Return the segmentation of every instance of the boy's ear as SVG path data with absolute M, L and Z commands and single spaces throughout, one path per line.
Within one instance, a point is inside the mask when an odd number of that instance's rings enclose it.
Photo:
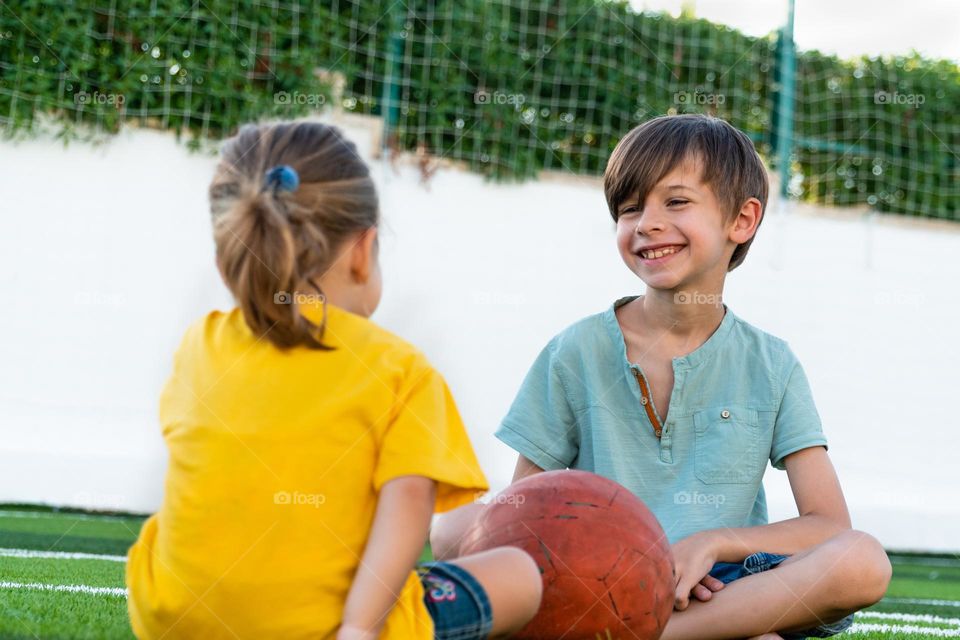
M 761 221 L 763 214 L 761 202 L 756 198 L 749 198 L 742 206 L 739 211 L 732 224 L 730 234 L 730 240 L 737 244 L 743 244 L 753 237 Z
M 350 258 L 350 273 L 356 281 L 362 284 L 366 283 L 373 273 L 376 262 L 378 248 L 376 227 L 371 227 L 359 233 L 352 245 Z

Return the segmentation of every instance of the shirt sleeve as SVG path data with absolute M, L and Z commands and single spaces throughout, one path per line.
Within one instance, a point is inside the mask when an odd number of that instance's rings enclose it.
M 397 396 L 392 418 L 382 435 L 373 481 L 377 492 L 388 480 L 407 475 L 430 477 L 438 483 L 435 511 L 443 512 L 471 502 L 488 489 L 488 483 L 480 467 L 452 395 L 444 378 L 420 355 L 406 373 Z
M 579 453 L 579 434 L 573 411 L 570 406 L 561 370 L 563 365 L 557 353 L 556 337 L 540 353 L 525 377 L 511 406 L 495 435 L 499 439 L 538 466 L 545 470 L 565 469 L 571 465 Z
M 827 449 L 827 441 L 823 433 L 821 421 L 814 403 L 810 386 L 802 366 L 791 353 L 793 364 L 789 371 L 779 410 L 776 417 L 770 459 L 772 466 L 779 470 L 785 470 L 783 459 L 790 454 L 803 449 L 815 446 L 823 446 Z

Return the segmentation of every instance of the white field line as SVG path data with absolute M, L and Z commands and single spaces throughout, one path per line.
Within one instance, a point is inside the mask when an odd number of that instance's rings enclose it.
M 950 638 L 960 637 L 960 629 L 941 629 L 933 627 L 925 627 L 913 625 L 896 625 L 882 624 L 854 623 L 851 627 L 840 636 L 865 634 L 870 633 L 883 633 L 914 634 L 931 637 Z
M 960 568 L 960 559 L 942 558 L 927 558 L 908 556 L 889 555 L 889 559 L 895 564 L 927 566 L 954 567 Z
M 0 548 L 0 557 L 29 558 L 73 559 L 88 560 L 99 560 L 115 562 L 126 562 L 126 556 L 99 554 L 76 552 L 65 552 L 45 551 L 5 548 Z
M 883 598 L 881 603 L 898 604 L 927 605 L 931 606 L 960 607 L 960 601 L 950 600 L 924 599 L 900 598 Z
M 5 581 L 0 581 L 0 589 L 19 589 L 43 591 L 82 593 L 92 595 L 107 595 L 127 598 L 127 592 L 125 588 L 95 587 L 84 585 L 61 585 L 38 583 L 25 583 Z
M 917 622 L 931 624 L 949 625 L 960 628 L 960 618 L 948 618 L 927 614 L 914 614 L 887 612 L 860 611 L 856 613 L 856 621 L 865 618 L 891 620 L 896 620 L 902 622 Z
M 126 521 L 132 519 L 128 517 L 105 515 L 101 516 L 97 515 L 78 513 L 52 512 L 38 512 L 28 511 L 6 510 L 0 509 L 0 518 L 8 517 L 11 518 L 52 518 L 86 520 L 95 520 L 100 521 L 104 520 L 117 521 Z

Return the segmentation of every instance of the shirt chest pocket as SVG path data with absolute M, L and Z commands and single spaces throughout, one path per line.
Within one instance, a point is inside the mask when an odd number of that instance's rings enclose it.
M 706 484 L 731 483 L 743 484 L 754 481 L 763 468 L 765 459 L 760 453 L 761 430 L 758 412 L 741 405 L 725 405 L 696 412 L 694 416 L 695 438 L 695 476 Z

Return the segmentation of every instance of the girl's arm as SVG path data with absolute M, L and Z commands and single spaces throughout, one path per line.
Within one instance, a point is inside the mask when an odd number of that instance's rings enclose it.
M 417 476 L 403 476 L 386 482 L 381 488 L 373 526 L 363 556 L 346 601 L 338 640 L 377 638 L 401 591 L 423 550 L 435 503 L 436 482 L 428 478 Z

